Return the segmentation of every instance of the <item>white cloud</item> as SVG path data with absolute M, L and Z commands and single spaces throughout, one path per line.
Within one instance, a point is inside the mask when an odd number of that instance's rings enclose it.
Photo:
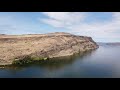
M 120 41 L 120 12 L 111 12 L 112 14 L 112 16 L 110 20 L 103 22 L 98 22 L 100 21 L 96 19 L 95 22 L 89 23 L 85 21 L 86 19 L 90 18 L 90 16 L 93 18 L 91 14 L 89 17 L 89 12 L 43 12 L 43 16 L 44 15 L 47 17 L 45 18 L 39 18 L 39 20 L 54 27 L 56 27 L 56 32 L 57 30 L 57 28 L 61 27 L 65 29 L 66 29 L 67 32 L 77 34 L 86 36 L 90 36 L 94 39 L 104 38 L 107 43 L 108 38 L 109 39 L 119 41 Z M 6 16 L 0 15 L 0 33 L 11 34 L 21 34 L 30 33 L 34 33 L 36 32 L 34 30 L 37 29 L 39 30 L 39 26 L 38 28 L 37 25 L 33 25 L 32 23 L 21 21 L 23 22 L 20 22 L 15 18 L 11 16 L 7 15 Z M 33 30 L 31 29 L 35 29 Z
M 112 13 L 112 17 L 111 21 L 101 22 L 98 21 L 93 23 L 82 22 L 88 17 L 86 16 L 90 13 L 79 12 L 81 13 L 77 12 L 45 12 L 47 13 L 42 13 L 48 17 L 49 18 L 42 19 L 43 22 L 53 26 L 56 27 L 63 27 L 69 30 L 67 31 L 71 33 L 76 33 L 80 35 L 90 36 L 96 39 L 97 38 L 104 38 L 105 40 L 114 38 L 115 39 L 120 39 L 120 13 L 118 12 L 114 12 Z M 68 22 L 69 24 L 66 23 Z
M 13 25 L 14 19 L 10 16 L 3 15 L 5 16 L 1 15 L 0 16 L 0 34 L 4 34 L 10 32 L 12 31 L 10 30 L 16 30 L 15 25 Z
M 45 23 L 46 23 L 55 27 L 63 27 L 70 26 L 74 24 L 79 24 L 83 19 L 84 21 L 85 16 L 85 13 L 73 12 L 44 12 L 42 13 L 48 17 L 49 18 L 39 19 L 42 21 Z
M 120 21 L 120 12 L 113 12 L 113 16 L 116 21 Z
M 29 24 L 25 22 L 24 23 L 24 19 L 23 22 L 21 22 L 18 20 L 16 20 L 18 19 L 13 17 L 15 16 L 12 16 L 8 14 L 9 15 L 0 15 L 0 34 L 34 34 L 35 32 L 36 31 L 32 30 L 32 28 L 35 29 L 36 28 L 35 25 Z

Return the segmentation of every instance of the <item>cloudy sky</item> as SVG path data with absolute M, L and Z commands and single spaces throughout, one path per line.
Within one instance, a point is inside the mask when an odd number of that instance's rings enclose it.
M 0 34 L 37 34 L 55 32 L 66 32 L 79 35 L 85 36 L 89 36 L 93 38 L 96 42 L 120 42 L 120 12 L 0 12 Z

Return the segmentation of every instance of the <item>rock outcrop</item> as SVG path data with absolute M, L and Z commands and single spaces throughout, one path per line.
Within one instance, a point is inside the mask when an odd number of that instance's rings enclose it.
M 25 35 L 1 35 L 0 38 L 0 65 L 4 65 L 11 64 L 15 61 L 19 60 L 23 60 L 27 57 L 36 59 L 37 60 L 41 58 L 47 59 L 48 58 L 58 57 L 65 56 L 73 55 L 73 54 L 82 52 L 90 50 L 97 49 L 99 46 L 93 41 L 91 37 L 81 36 L 74 35 L 67 33 L 61 33 L 57 32 L 55 33 L 43 34 Z

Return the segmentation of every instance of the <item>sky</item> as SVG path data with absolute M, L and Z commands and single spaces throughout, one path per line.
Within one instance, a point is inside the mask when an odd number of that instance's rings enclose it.
M 83 36 L 87 36 L 92 37 L 94 41 L 99 42 L 120 42 L 120 12 L 0 12 L 0 34 L 18 35 L 21 34 L 40 34 L 58 32 L 65 32 L 77 35 Z

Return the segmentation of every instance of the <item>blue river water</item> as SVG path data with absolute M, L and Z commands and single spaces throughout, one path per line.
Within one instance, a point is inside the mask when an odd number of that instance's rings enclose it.
M 77 55 L 66 57 L 56 58 L 52 60 L 48 61 L 41 62 L 28 65 L 20 66 L 14 66 L 3 68 L 0 69 L 0 78 L 119 78 L 120 76 L 120 46 L 102 45 L 100 45 L 98 49 L 90 52 L 82 53 Z

